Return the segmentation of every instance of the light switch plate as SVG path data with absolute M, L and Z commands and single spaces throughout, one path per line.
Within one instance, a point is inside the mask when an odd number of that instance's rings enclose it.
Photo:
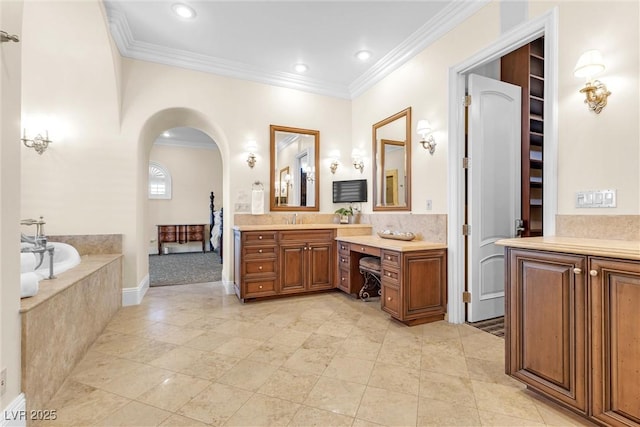
M 575 204 L 576 208 L 611 208 L 616 207 L 617 198 L 615 189 L 607 189 L 605 190 L 588 190 L 576 192 Z

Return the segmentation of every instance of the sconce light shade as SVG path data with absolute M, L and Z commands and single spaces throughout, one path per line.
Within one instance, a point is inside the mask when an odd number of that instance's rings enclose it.
M 361 175 L 363 172 L 364 168 L 364 164 L 362 159 L 358 158 L 354 158 L 353 161 L 353 165 L 355 169 L 360 171 Z
M 574 75 L 577 77 L 585 78 L 589 80 L 604 71 L 605 67 L 601 53 L 597 50 L 589 50 L 582 54 L 578 60 L 574 69 Z
M 433 155 L 437 144 L 432 134 L 432 130 L 429 121 L 425 119 L 422 119 L 418 121 L 416 128 L 416 132 L 421 136 L 420 144 L 421 143 L 424 149 L 428 150 L 431 155 Z
M 249 152 L 247 160 L 247 163 L 251 169 L 255 166 L 257 160 L 255 154 L 253 153 L 257 148 L 257 143 L 255 140 L 251 140 L 246 143 L 246 147 Z
M 50 140 L 48 135 L 48 131 L 45 131 L 45 137 L 38 134 L 32 139 L 28 139 L 26 135 L 26 129 L 23 129 L 23 137 L 21 140 L 25 146 L 29 148 L 33 148 L 39 155 L 42 155 L 52 141 Z
M 580 90 L 580 93 L 584 93 L 586 97 L 585 102 L 591 111 L 599 114 L 606 105 L 608 97 L 611 93 L 601 81 L 592 79 L 606 69 L 604 63 L 601 53 L 597 50 L 589 50 L 581 55 L 574 69 L 574 76 L 587 79 L 585 87 Z

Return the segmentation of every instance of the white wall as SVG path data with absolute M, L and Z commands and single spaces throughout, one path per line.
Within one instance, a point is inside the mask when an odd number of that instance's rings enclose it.
M 21 52 L 23 45 L 19 43 L 0 43 L 0 234 L 0 369 L 7 369 L 7 392 L 0 397 L 0 412 L 16 401 L 21 391 L 20 314 L 20 278 L 19 273 L 20 257 L 19 253 L 20 155 L 20 132 L 19 128 L 21 104 Z M 0 2 L 0 28 L 10 34 L 18 34 L 22 40 L 22 22 L 23 4 L 21 0 L 11 2 Z

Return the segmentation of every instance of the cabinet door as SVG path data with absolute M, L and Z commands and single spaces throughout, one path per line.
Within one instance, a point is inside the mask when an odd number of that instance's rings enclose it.
M 409 320 L 427 317 L 437 317 L 442 319 L 446 310 L 446 272 L 447 268 L 446 259 L 446 250 L 431 250 L 433 251 L 409 252 L 402 257 L 402 286 L 404 290 L 403 301 L 403 320 Z M 389 256 L 389 252 L 384 254 Z
M 591 332 L 592 380 L 592 416 L 604 424 L 615 426 L 640 426 L 640 262 L 622 261 L 598 258 L 591 258 L 590 264 Z
M 513 249 L 509 249 L 509 260 L 507 273 L 506 300 L 507 326 L 506 331 L 506 373 L 538 390 L 571 406 L 582 413 L 586 413 L 587 392 L 586 347 L 586 258 L 582 256 Z
M 308 267 L 309 275 L 308 290 L 316 290 L 333 288 L 334 266 L 334 260 L 333 241 L 326 243 L 309 243 L 307 246 L 309 269 Z
M 305 260 L 307 257 L 306 243 L 290 243 L 288 244 L 281 244 L 280 249 L 280 293 L 291 293 L 300 292 L 305 290 L 305 276 L 306 272 L 305 267 Z

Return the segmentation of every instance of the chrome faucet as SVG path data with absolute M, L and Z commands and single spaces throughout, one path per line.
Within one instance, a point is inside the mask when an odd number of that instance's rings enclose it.
M 21 232 L 21 243 L 23 242 L 33 244 L 33 247 L 29 247 L 21 248 L 21 252 L 29 252 L 39 254 L 39 261 L 34 269 L 38 269 L 42 264 L 44 260 L 44 253 L 49 251 L 49 279 L 55 278 L 53 271 L 53 263 L 54 245 L 47 245 L 47 238 L 44 232 L 44 224 L 46 223 L 41 215 L 40 220 L 30 219 L 24 219 L 19 223 L 22 225 L 36 225 L 36 232 L 34 236 L 28 236 Z
M 292 217 L 292 224 L 296 224 L 297 222 L 297 215 L 299 214 L 295 213 L 294 213 Z

